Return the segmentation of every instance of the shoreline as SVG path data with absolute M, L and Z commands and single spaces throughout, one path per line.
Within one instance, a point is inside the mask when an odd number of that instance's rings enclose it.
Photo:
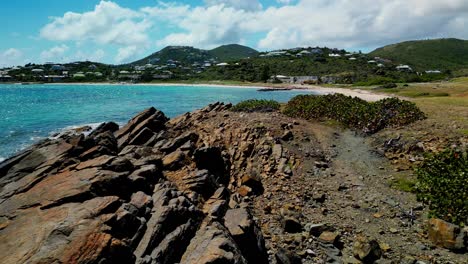
M 95 86 L 152 86 L 156 87 L 169 86 L 171 87 L 176 86 L 199 87 L 231 88 L 248 89 L 265 89 L 263 88 L 281 89 L 288 88 L 292 90 L 298 90 L 314 92 L 320 95 L 333 94 L 337 93 L 349 96 L 361 98 L 361 99 L 372 102 L 391 97 L 391 95 L 372 92 L 367 90 L 332 87 L 324 87 L 316 85 L 279 84 L 268 84 L 252 83 L 251 85 L 247 84 L 229 84 L 199 83 L 175 83 L 138 83 L 134 84 L 130 83 L 46 83 L 41 85 L 66 86 L 72 85 Z

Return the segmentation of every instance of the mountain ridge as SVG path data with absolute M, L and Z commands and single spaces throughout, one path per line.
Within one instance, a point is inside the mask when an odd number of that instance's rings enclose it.
M 129 63 L 129 65 L 138 65 L 151 64 L 159 62 L 167 62 L 171 60 L 187 64 L 198 63 L 206 61 L 229 61 L 241 59 L 257 55 L 259 52 L 252 48 L 237 44 L 226 44 L 210 50 L 206 50 L 188 46 L 168 46 L 148 56 L 136 61 Z
M 453 38 L 444 38 L 440 39 L 433 39 L 408 41 L 392 44 L 378 48 L 368 54 L 375 56 L 381 57 L 402 63 L 409 64 L 417 70 L 456 70 L 466 68 L 468 68 L 468 40 L 465 40 Z

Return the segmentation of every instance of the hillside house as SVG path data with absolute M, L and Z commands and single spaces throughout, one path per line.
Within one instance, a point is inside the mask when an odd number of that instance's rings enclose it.
M 424 72 L 427 74 L 439 74 L 443 73 L 439 70 L 428 70 Z
M 395 68 L 399 71 L 407 72 L 411 72 L 414 70 L 408 65 L 400 65 Z

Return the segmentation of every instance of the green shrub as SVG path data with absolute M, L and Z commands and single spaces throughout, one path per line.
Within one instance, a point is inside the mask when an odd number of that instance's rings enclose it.
M 351 97 L 339 94 L 325 95 L 320 96 L 310 95 L 300 95 L 295 97 L 288 102 L 284 111 L 285 114 L 292 117 L 298 117 L 306 119 L 330 119 L 335 120 L 348 127 L 362 130 L 364 133 L 371 134 L 376 132 L 386 127 L 406 125 L 425 118 L 424 113 L 420 111 L 414 103 L 401 100 L 397 98 L 387 98 L 374 103 L 366 101 L 356 97 Z
M 273 100 L 262 100 L 252 99 L 250 100 L 242 101 L 231 108 L 231 111 L 238 112 L 269 112 L 276 111 L 280 109 L 280 104 L 277 102 Z
M 418 199 L 429 205 L 431 212 L 431 216 L 438 217 L 450 222 L 457 224 L 464 225 L 468 224 L 468 155 L 467 151 L 446 150 L 446 151 L 427 157 L 423 163 L 416 171 L 418 181 L 415 188 Z

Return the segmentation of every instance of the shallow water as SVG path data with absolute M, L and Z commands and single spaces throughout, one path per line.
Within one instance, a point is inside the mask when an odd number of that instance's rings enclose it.
M 256 88 L 172 86 L 108 85 L 17 85 L 1 84 L 0 89 L 0 162 L 4 159 L 40 140 L 60 131 L 74 127 L 92 124 L 96 125 L 102 122 L 112 121 L 122 124 L 126 122 L 137 113 L 151 106 L 163 111 L 167 116 L 172 117 L 200 108 L 217 101 L 236 103 L 243 100 L 255 98 L 260 99 L 270 99 L 285 102 L 296 95 L 311 92 L 301 91 L 258 92 Z

